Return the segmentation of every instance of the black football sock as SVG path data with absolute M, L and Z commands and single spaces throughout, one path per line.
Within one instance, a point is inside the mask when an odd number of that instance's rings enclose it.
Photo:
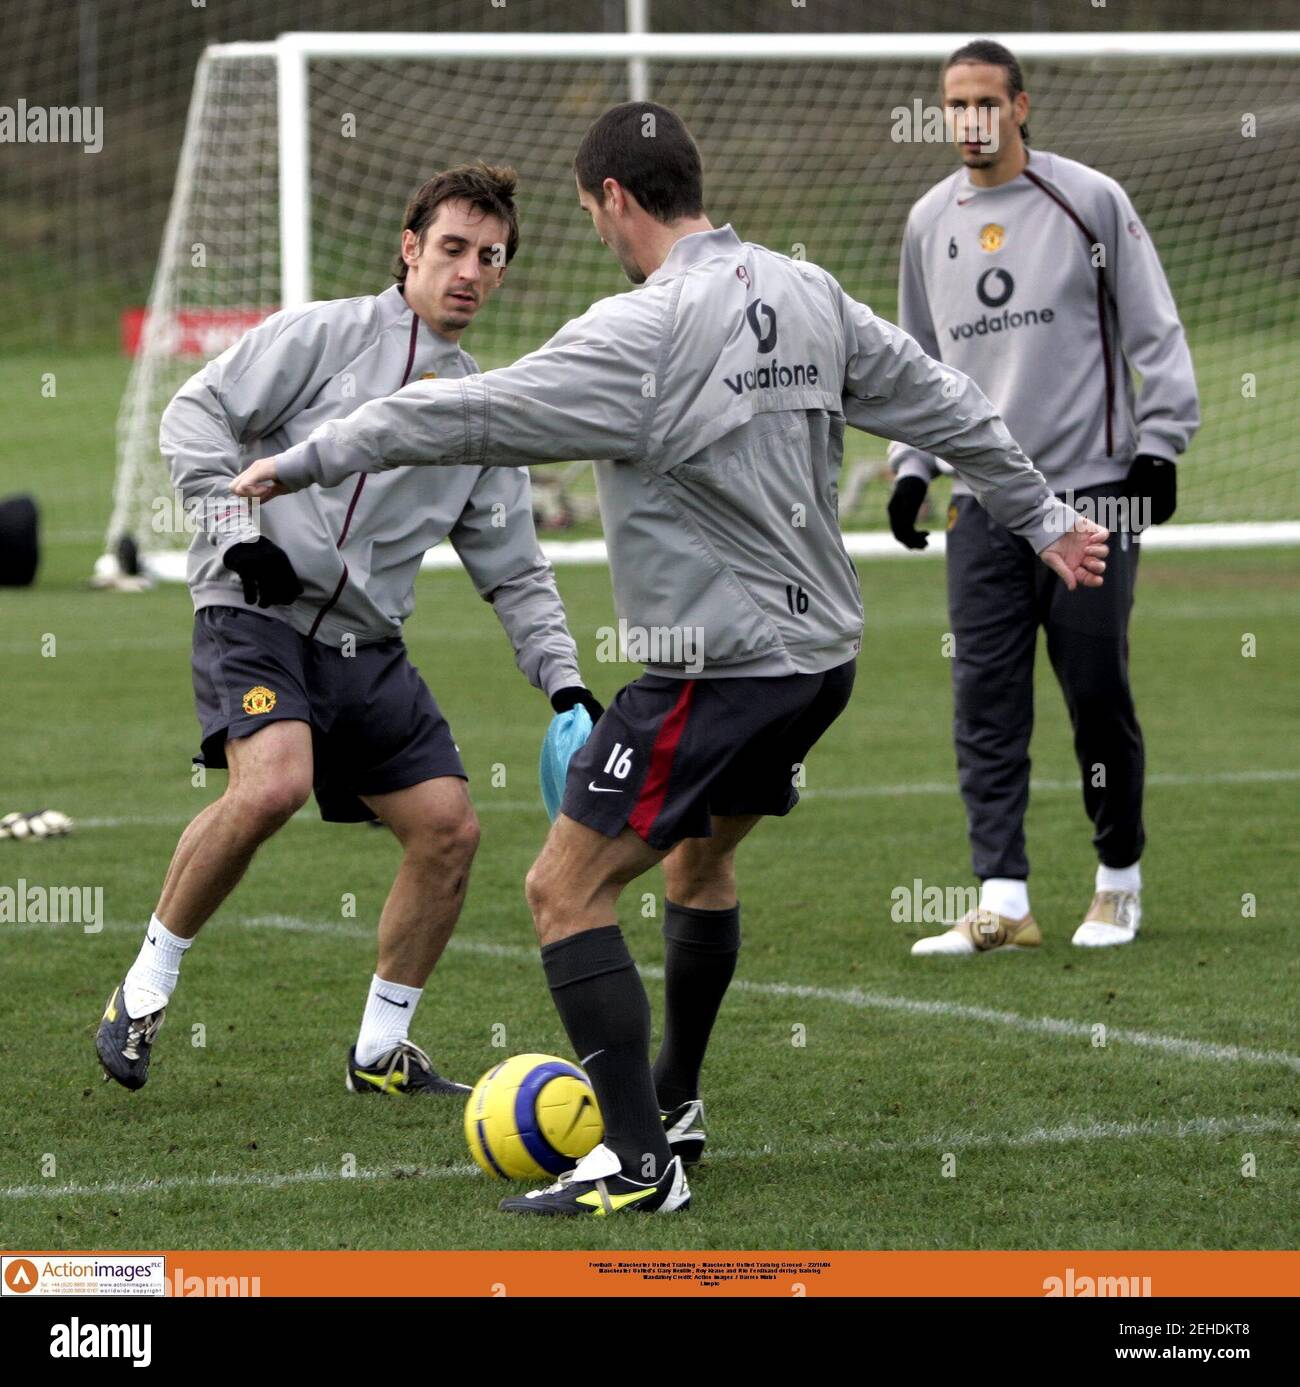
M 589 930 L 543 946 L 541 956 L 548 984 L 575 1053 L 592 1083 L 605 1126 L 604 1144 L 618 1155 L 624 1174 L 637 1182 L 658 1179 L 672 1159 L 659 1113 L 649 1062 L 650 1010 L 648 998 L 618 924 Z
M 715 1019 L 734 972 L 740 944 L 739 905 L 723 910 L 693 909 L 666 900 L 663 931 L 666 942 L 665 967 L 666 992 L 664 1038 L 652 1070 L 660 1108 L 667 1112 L 698 1096 L 700 1071 Z

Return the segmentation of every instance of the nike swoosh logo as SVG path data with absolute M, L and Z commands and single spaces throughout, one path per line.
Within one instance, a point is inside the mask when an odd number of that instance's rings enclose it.
M 590 791 L 608 793 L 622 793 L 622 790 L 617 787 L 603 787 L 597 786 L 594 782 L 590 782 L 588 787 Z
M 380 999 L 394 1006 L 402 1008 L 408 1008 L 410 1004 L 409 1001 L 397 1001 L 388 997 L 384 994 L 374 994 Z
M 621 1194 L 604 1194 L 604 1200 L 609 1202 L 606 1208 L 599 1192 L 593 1191 L 576 1197 L 575 1202 L 593 1207 L 598 1216 L 604 1216 L 628 1205 L 648 1198 L 656 1192 L 656 1186 L 651 1186 L 643 1190 Z
M 582 1117 L 585 1110 L 593 1105 L 589 1095 L 584 1094 L 581 1099 L 577 1112 L 561 1140 L 565 1140 L 575 1129 Z
M 152 945 L 156 945 L 156 941 L 153 936 L 147 936 L 147 941 Z
M 356 1069 L 355 1075 L 381 1091 L 388 1092 L 399 1092 L 404 1085 L 400 1076 L 394 1072 L 393 1076 L 370 1074 Z
M 585 1067 L 592 1060 L 602 1053 L 605 1053 L 603 1048 L 592 1053 L 580 1061 L 580 1067 Z
M 968 197 L 964 199 L 956 199 L 956 206 L 963 206 L 973 200 L 973 194 L 972 197 Z

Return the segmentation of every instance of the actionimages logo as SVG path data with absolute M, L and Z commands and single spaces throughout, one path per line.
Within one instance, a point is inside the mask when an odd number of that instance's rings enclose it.
M 0 1273 L 0 1294 L 51 1296 L 67 1295 L 160 1296 L 167 1292 L 165 1258 L 158 1256 L 118 1256 L 90 1253 L 33 1254 L 4 1256 Z
M 25 1258 L 6 1259 L 3 1275 L 3 1285 L 6 1293 L 18 1295 L 28 1294 L 37 1288 L 39 1280 L 39 1271 L 35 1263 Z

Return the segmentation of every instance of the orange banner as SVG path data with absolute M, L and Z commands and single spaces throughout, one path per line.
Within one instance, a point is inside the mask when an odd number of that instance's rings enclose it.
M 197 1252 L 152 1250 L 135 1253 L 16 1252 L 38 1272 L 44 1259 L 55 1265 L 79 1257 L 164 1257 L 167 1293 L 181 1296 L 356 1297 L 458 1296 L 470 1297 L 639 1296 L 716 1297 L 1045 1297 L 1049 1298 L 1288 1297 L 1300 1294 L 1300 1253 L 1265 1251 L 1222 1252 L 1178 1251 L 802 1252 L 587 1252 L 253 1251 Z

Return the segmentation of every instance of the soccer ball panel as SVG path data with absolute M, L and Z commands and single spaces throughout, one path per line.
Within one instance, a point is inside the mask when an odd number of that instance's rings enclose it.
M 471 1155 L 484 1171 L 495 1178 L 539 1178 L 566 1170 L 602 1140 L 603 1126 L 594 1094 L 581 1069 L 570 1061 L 546 1054 L 525 1054 L 503 1061 L 481 1077 L 466 1103 L 465 1132 Z

